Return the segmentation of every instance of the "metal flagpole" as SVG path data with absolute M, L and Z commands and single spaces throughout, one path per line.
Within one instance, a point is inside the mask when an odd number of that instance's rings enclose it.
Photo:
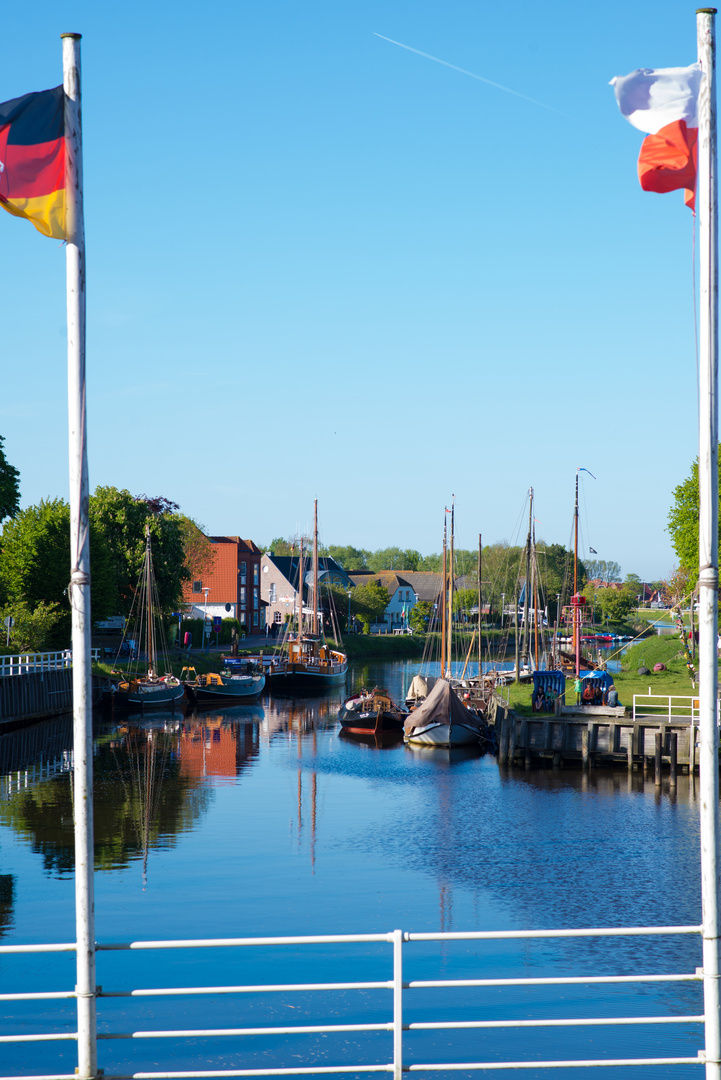
M 699 590 L 700 805 L 705 1038 L 706 1080 L 721 1080 L 721 1037 L 719 983 L 721 972 L 719 941 L 721 922 L 719 907 L 719 770 L 717 716 L 718 558 L 718 423 L 717 410 L 718 352 L 717 183 L 716 170 L 717 152 L 715 68 L 715 8 L 697 10 L 698 58 L 704 74 L 700 87 L 698 109 L 698 221 L 700 269 L 699 448 Z
M 65 182 L 67 237 L 66 262 L 67 286 L 69 451 L 71 574 L 69 592 L 72 610 L 73 694 L 74 710 L 74 797 L 77 1005 L 78 1039 L 78 1077 L 87 1080 L 97 1075 L 95 946 L 93 869 L 94 865 L 92 749 L 91 633 L 89 539 L 89 495 L 86 430 L 85 326 L 85 262 L 82 169 L 80 34 L 70 33 L 62 35 L 65 106 L 66 177 Z

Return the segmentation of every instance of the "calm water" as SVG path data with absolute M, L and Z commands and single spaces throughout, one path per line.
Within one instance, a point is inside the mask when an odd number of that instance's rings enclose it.
M 96 724 L 96 924 L 98 941 L 296 934 L 699 923 L 698 790 L 683 776 L 675 796 L 628 774 L 501 770 L 496 760 L 468 751 L 414 751 L 401 745 L 380 749 L 339 737 L 336 717 L 340 694 L 322 700 L 266 698 L 258 705 Z M 7 777 L 0 788 L 0 933 L 6 943 L 74 940 L 71 784 L 62 759 L 70 744 L 70 723 L 61 721 L 0 739 L 0 775 Z M 106 991 L 153 987 L 388 979 L 391 974 L 389 945 L 258 950 L 104 953 L 98 956 L 98 981 Z M 702 961 L 696 939 L 425 944 L 407 947 L 404 976 L 420 979 L 691 972 Z M 380 1022 L 390 1019 L 389 991 L 352 992 L 101 1000 L 99 1030 L 117 1032 L 149 1029 Z M 406 992 L 406 1020 L 685 1015 L 703 1012 L 699 986 L 683 983 L 669 986 L 498 988 Z M 99 1063 L 109 1076 L 134 1070 L 235 1068 L 389 1061 L 390 1034 L 189 1039 L 180 1048 L 162 1039 L 101 1042 Z M 700 1027 L 685 1025 L 567 1030 L 427 1032 L 409 1035 L 407 1060 L 430 1061 L 697 1054 L 702 1038 Z M 73 987 L 73 957 L 0 957 L 5 992 Z M 1 1074 L 73 1071 L 73 1044 L 1 1045 Z M 37 1033 L 75 1025 L 72 1003 L 4 1003 L 3 1032 Z M 355 666 L 349 686 L 380 683 L 398 700 L 417 666 L 409 663 Z M 643 1070 L 643 1076 L 699 1076 L 699 1068 Z M 38 778 L 42 749 L 52 773 Z

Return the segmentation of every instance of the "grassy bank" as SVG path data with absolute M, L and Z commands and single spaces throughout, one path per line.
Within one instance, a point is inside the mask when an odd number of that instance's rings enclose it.
M 343 649 L 350 660 L 363 659 L 391 660 L 418 657 L 422 657 L 425 640 L 424 636 L 393 635 L 349 635 L 343 642 Z
M 697 689 L 693 688 L 684 657 L 682 644 L 678 637 L 663 637 L 653 636 L 631 647 L 622 658 L 622 671 L 613 675 L 621 705 L 632 707 L 634 694 L 651 694 L 692 696 L 697 694 Z M 523 715 L 534 715 L 531 707 L 532 683 L 517 685 L 512 683 L 508 690 L 511 708 Z M 567 705 L 576 701 L 573 692 L 573 679 L 566 679 Z M 666 671 L 654 672 L 653 666 L 662 662 L 666 667 Z M 637 670 L 642 667 L 648 668 L 651 674 L 640 676 Z

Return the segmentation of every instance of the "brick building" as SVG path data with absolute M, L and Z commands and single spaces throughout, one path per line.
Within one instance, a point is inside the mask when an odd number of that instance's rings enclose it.
M 191 607 L 190 618 L 202 618 L 207 611 L 208 617 L 235 618 L 246 628 L 246 633 L 257 633 L 265 629 L 264 605 L 260 596 L 260 568 L 262 553 L 253 541 L 234 536 L 212 536 L 208 538 L 213 545 L 214 555 L 212 566 L 204 571 L 202 578 L 184 584 L 184 602 Z

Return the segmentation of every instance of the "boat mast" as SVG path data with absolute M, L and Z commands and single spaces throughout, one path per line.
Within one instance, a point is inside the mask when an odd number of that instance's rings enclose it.
M 152 572 L 151 539 L 149 524 L 146 522 L 145 588 L 146 592 L 147 642 L 148 662 L 148 673 L 150 677 L 156 676 L 156 653 L 155 630 L 152 606 Z
M 448 570 L 448 616 L 447 639 L 447 669 L 450 677 L 452 674 L 452 645 L 453 623 L 453 586 L 454 564 L 454 527 L 455 505 L 455 496 L 452 496 L 451 524 L 450 547 L 450 556 Z
M 538 670 L 539 662 L 539 638 L 538 615 L 538 573 L 536 547 L 535 532 L 535 522 L 532 531 L 532 566 L 533 588 L 534 614 L 535 654 L 535 669 Z
M 579 470 L 577 467 L 575 487 L 574 522 L 574 558 L 573 621 L 573 645 L 575 660 L 575 675 L 577 679 L 580 674 L 580 608 L 578 604 L 578 536 L 579 502 L 578 494 L 579 490 Z
M 442 567 L 441 612 L 441 678 L 445 678 L 445 657 L 446 623 L 447 567 L 447 521 L 444 513 L 444 525 Z
M 303 630 L 303 557 L 304 553 L 303 546 L 303 538 L 301 535 L 300 540 L 298 571 L 298 641 L 301 638 Z
M 312 632 L 314 636 L 318 634 L 318 529 L 317 506 L 317 498 L 314 503 L 314 525 L 313 548 L 313 603 L 312 626 Z
M 481 644 L 482 606 L 482 537 L 479 533 L 478 560 L 478 677 L 480 682 L 482 672 L 482 648 Z
M 529 593 L 530 589 L 531 545 L 532 518 L 533 512 L 533 488 L 529 488 L 529 521 L 526 545 L 526 571 L 524 595 L 523 638 L 523 649 L 521 658 L 529 667 Z

